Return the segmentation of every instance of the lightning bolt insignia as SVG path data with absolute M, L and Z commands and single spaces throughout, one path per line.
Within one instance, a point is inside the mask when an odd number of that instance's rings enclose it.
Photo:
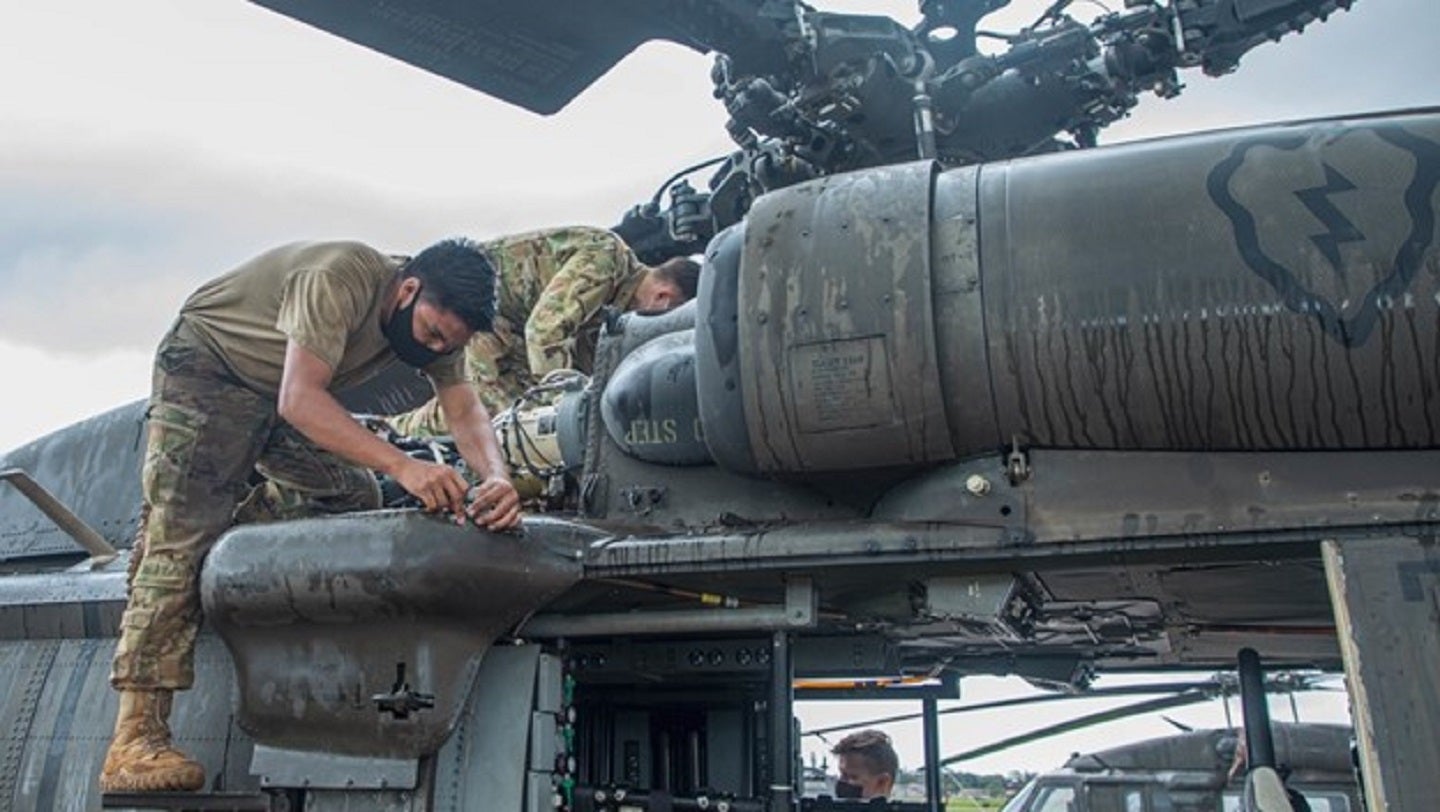
M 1341 271 L 1340 244 L 1365 240 L 1365 235 L 1332 203 L 1331 196 L 1337 193 L 1354 190 L 1356 185 L 1328 163 L 1323 163 L 1326 180 L 1324 185 L 1298 190 L 1293 193 L 1327 230 L 1323 233 L 1309 237 L 1329 263 L 1338 276 Z
M 1313 134 L 1287 132 L 1261 135 L 1236 144 L 1227 157 L 1215 164 L 1206 179 L 1206 189 L 1215 205 L 1231 223 L 1237 252 L 1251 270 L 1275 290 L 1285 307 L 1296 314 L 1314 318 L 1324 332 L 1348 350 L 1366 345 L 1385 311 L 1381 303 L 1408 293 L 1433 258 L 1440 220 L 1436 194 L 1440 187 L 1440 141 L 1411 133 L 1404 125 L 1387 124 L 1349 128 L 1339 125 L 1319 139 Z M 1296 230 L 1293 218 L 1273 219 L 1247 207 L 1231 193 L 1230 182 L 1245 173 L 1260 184 L 1281 182 L 1282 172 L 1271 168 L 1270 158 L 1246 160 L 1257 149 L 1272 149 L 1308 161 L 1317 160 L 1324 169 L 1324 184 L 1308 189 L 1289 189 L 1326 229 L 1309 239 L 1340 275 L 1341 244 L 1363 240 L 1368 255 L 1364 268 L 1336 287 L 1343 296 L 1334 301 L 1321 286 L 1310 285 L 1303 268 L 1289 267 L 1266 253 L 1261 234 L 1268 228 L 1278 247 L 1291 248 Z M 1405 157 L 1411 169 L 1408 176 L 1379 176 L 1346 202 L 1347 207 L 1383 198 L 1403 207 L 1404 213 L 1396 223 L 1395 241 L 1382 233 L 1367 238 L 1335 205 L 1333 196 L 1357 190 L 1355 184 L 1324 160 L 1340 143 L 1363 137 L 1364 165 L 1385 166 L 1385 152 Z M 1308 249 L 1301 265 L 1311 265 Z

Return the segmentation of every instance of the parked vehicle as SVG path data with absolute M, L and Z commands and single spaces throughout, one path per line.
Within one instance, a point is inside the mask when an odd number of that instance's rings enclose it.
M 1003 812 L 1239 812 L 1243 790 L 1243 775 L 1231 771 L 1241 731 L 1224 729 L 1193 731 L 1072 757 L 1061 769 L 1035 777 L 1004 807 Z M 1273 734 L 1277 763 L 1289 786 L 1302 794 L 1313 812 L 1358 812 L 1363 809 L 1351 759 L 1351 729 L 1341 725 L 1273 723 Z

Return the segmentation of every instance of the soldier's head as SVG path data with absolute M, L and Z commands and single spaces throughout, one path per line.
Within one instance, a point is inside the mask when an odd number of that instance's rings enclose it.
M 836 785 L 836 796 L 866 799 L 889 796 L 899 769 L 898 759 L 888 735 L 879 730 L 864 730 L 845 736 L 830 751 L 838 757 L 839 780 Z
M 631 304 L 632 310 L 648 313 L 666 312 L 694 298 L 697 289 L 700 266 L 695 262 L 685 257 L 674 257 L 656 266 L 649 268 L 637 289 Z
M 392 349 L 403 362 L 422 368 L 439 356 L 463 347 L 474 332 L 489 330 L 493 322 L 496 303 L 496 277 L 494 266 L 475 242 L 461 238 L 440 241 L 421 251 L 402 266 L 393 299 L 387 306 L 383 328 Z

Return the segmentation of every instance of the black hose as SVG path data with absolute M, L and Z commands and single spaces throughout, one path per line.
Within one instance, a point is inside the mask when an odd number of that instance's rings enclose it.
M 1259 655 L 1255 650 L 1247 647 L 1241 650 L 1238 655 L 1239 677 L 1247 752 L 1247 772 L 1260 767 L 1275 768 L 1276 762 L 1262 667 Z

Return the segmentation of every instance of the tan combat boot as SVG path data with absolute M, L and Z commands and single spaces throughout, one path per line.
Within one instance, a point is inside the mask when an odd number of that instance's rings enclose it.
M 115 732 L 100 775 L 101 792 L 122 793 L 199 790 L 204 784 L 204 771 L 202 766 L 172 746 L 168 719 L 171 707 L 172 691 L 122 690 L 120 694 L 120 703 Z

